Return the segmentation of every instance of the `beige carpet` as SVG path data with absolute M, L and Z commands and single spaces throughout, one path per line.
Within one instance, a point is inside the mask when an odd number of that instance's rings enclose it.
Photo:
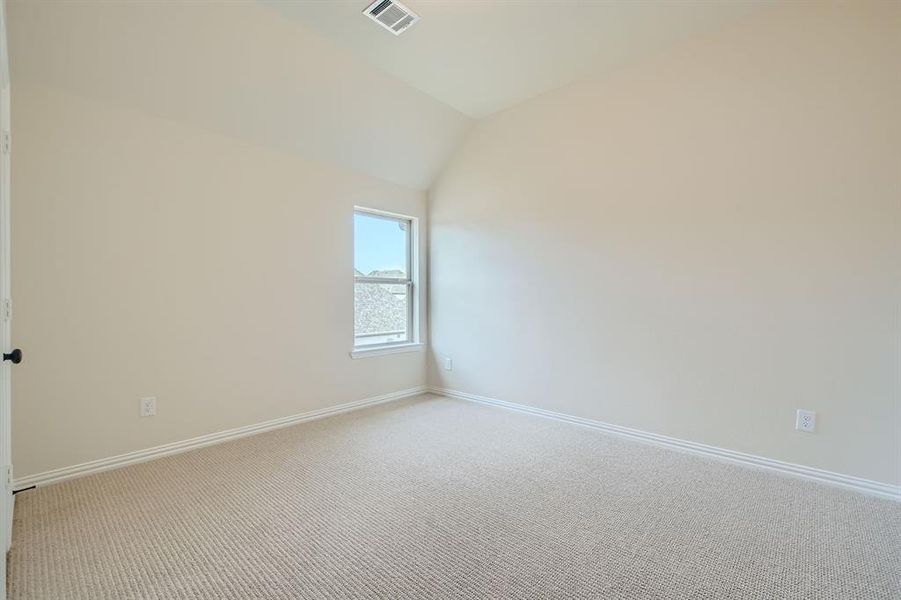
M 20 494 L 17 498 L 13 547 L 9 561 L 9 591 L 11 599 L 77 599 L 514 598 L 901 598 L 901 504 L 616 438 L 589 429 L 453 400 L 425 397 L 306 424 Z

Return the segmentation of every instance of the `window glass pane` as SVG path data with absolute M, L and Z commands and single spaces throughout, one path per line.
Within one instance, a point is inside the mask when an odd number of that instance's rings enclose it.
M 407 278 L 407 240 L 409 233 L 409 221 L 385 218 L 355 212 L 354 221 L 354 264 L 356 276 L 386 277 Z
M 356 346 L 364 346 L 408 341 L 409 287 L 405 284 L 390 284 L 362 283 L 356 282 L 355 287 L 354 333 Z

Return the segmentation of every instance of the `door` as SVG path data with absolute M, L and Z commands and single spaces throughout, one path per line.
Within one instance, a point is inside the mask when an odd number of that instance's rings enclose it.
M 11 299 L 10 292 L 10 86 L 5 15 L 5 3 L 0 2 L 0 345 L 4 355 L 0 367 L 0 544 L 2 544 L 4 561 L 0 573 L 0 599 L 5 598 L 6 585 L 5 556 L 10 547 L 13 509 L 11 452 L 11 395 L 10 380 L 12 362 L 19 362 L 11 351 L 10 342 Z

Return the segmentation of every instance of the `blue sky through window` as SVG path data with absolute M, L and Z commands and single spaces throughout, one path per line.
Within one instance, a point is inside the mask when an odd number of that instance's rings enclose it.
M 398 221 L 375 217 L 355 212 L 354 219 L 354 267 L 366 276 L 375 270 L 390 270 L 397 269 L 405 272 L 406 262 L 406 232 Z

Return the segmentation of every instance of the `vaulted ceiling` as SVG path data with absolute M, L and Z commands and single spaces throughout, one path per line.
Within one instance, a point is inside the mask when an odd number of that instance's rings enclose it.
M 209 2 L 119 1 L 38 2 L 14 0 L 8 3 L 8 23 L 13 94 L 17 85 L 32 83 L 56 87 L 85 97 L 191 124 L 275 149 L 298 153 L 312 160 L 332 163 L 413 188 L 426 189 L 471 123 L 468 117 L 353 55 L 310 29 L 256 2 Z
M 714 29 L 767 3 L 759 0 L 403 0 L 404 4 L 422 17 L 420 21 L 396 38 L 360 13 L 372 0 L 311 2 L 306 1 L 261 0 L 290 19 L 310 27 L 374 65 L 394 75 L 414 87 L 472 117 L 481 118 L 587 75 L 602 75 L 630 60 L 653 53 L 686 37 Z
M 626 62 L 661 49 L 685 37 L 713 29 L 762 5 L 751 1 L 544 1 L 407 0 L 406 4 L 421 15 L 421 21 L 397 38 L 362 15 L 368 0 L 199 2 L 130 1 L 39 2 L 8 0 L 8 13 L 12 84 L 49 85 L 85 97 L 195 125 L 254 143 L 335 164 L 416 189 L 427 189 L 474 120 L 587 75 L 600 76 Z

